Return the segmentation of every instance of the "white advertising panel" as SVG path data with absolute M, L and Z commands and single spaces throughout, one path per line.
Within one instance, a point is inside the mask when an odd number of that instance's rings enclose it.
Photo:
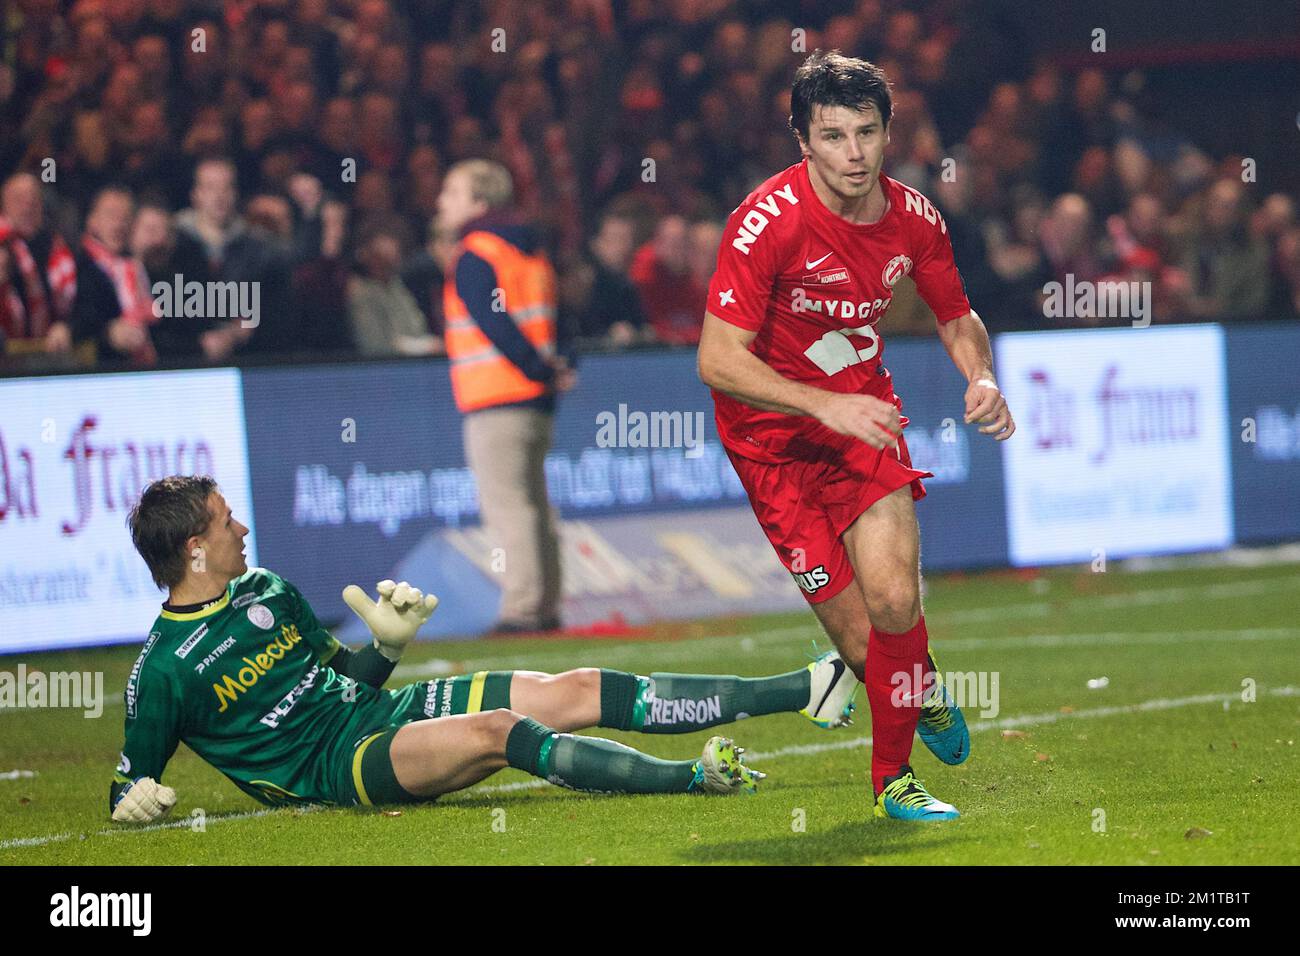
M 1005 493 L 1011 563 L 1025 565 L 1217 548 L 1229 545 L 1233 536 L 1223 331 L 1217 325 L 1011 334 L 997 338 L 997 376 L 1018 422 L 1018 433 L 1004 445 Z
M 250 527 L 246 550 L 251 567 L 256 561 L 240 376 L 238 370 L 209 370 L 0 380 L 0 653 L 144 640 L 164 598 L 132 544 L 125 517 L 149 481 L 171 474 L 212 474 L 238 520 Z

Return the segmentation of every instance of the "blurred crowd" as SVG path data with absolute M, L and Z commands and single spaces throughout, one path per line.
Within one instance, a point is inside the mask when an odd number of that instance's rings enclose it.
M 232 361 L 254 355 L 422 355 L 442 352 L 442 276 L 457 237 L 437 227 L 442 172 L 458 159 L 499 158 L 513 173 L 520 215 L 541 227 L 560 277 L 562 329 L 588 347 L 696 342 L 724 217 L 760 181 L 799 159 L 786 119 L 792 69 L 815 47 L 838 48 L 881 64 L 894 82 L 895 114 L 885 172 L 928 193 L 945 216 L 972 302 L 993 329 L 1105 323 L 1113 318 L 1045 315 L 1043 285 L 1053 281 L 1150 281 L 1155 321 L 1286 319 L 1300 313 L 1300 231 L 1293 199 L 1243 180 L 1242 156 L 1207 156 L 1167 120 L 1141 77 L 1037 64 L 1014 31 L 967 0 L 884 5 L 880 0 L 801 4 L 807 22 L 793 23 L 762 0 L 485 0 L 15 0 L 6 7 L 0 89 L 0 322 L 7 356 L 149 365 Z M 201 284 L 258 283 L 258 320 L 252 324 L 202 298 L 159 310 L 154 289 L 176 277 Z M 900 291 L 886 321 L 888 332 L 925 332 L 933 322 L 920 300 Z

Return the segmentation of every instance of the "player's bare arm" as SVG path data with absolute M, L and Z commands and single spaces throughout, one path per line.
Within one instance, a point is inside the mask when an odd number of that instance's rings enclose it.
M 892 404 L 868 395 L 835 393 L 785 378 L 752 353 L 749 347 L 757 333 L 735 326 L 706 311 L 698 354 L 699 376 L 705 384 L 758 409 L 814 418 L 834 431 L 860 439 L 875 448 L 891 447 L 902 430 L 897 408 Z
M 1004 441 L 1014 434 L 1016 426 L 1004 396 L 997 384 L 993 369 L 991 345 L 986 328 L 976 312 L 972 310 L 965 315 L 939 326 L 939 336 L 955 365 L 969 383 L 965 396 L 964 421 L 968 424 L 975 422 L 981 423 L 980 433 L 992 435 L 997 441 Z

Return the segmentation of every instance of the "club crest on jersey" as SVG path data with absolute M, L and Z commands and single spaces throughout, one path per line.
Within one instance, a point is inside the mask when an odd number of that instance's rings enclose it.
M 269 630 L 274 624 L 274 614 L 265 605 L 259 604 L 255 604 L 248 607 L 247 615 L 250 622 L 259 628 L 265 630 Z
M 908 256 L 900 254 L 892 258 L 885 266 L 882 272 L 882 281 L 886 286 L 891 288 L 905 275 L 910 273 L 913 263 Z

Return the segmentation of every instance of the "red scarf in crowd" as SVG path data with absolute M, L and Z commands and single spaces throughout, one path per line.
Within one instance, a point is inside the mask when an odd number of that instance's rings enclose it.
M 41 280 L 41 266 L 37 264 L 24 238 L 16 232 L 6 219 L 0 216 L 0 243 L 9 254 L 8 276 L 0 287 L 0 316 L 3 320 L 5 335 L 17 339 L 38 339 L 44 337 L 53 323 L 68 320 L 76 290 L 75 260 L 64 241 L 55 234 L 44 270 L 50 293 L 46 293 L 46 283 Z M 19 294 L 18 285 L 21 281 L 23 294 Z
M 129 324 L 146 328 L 158 320 L 153 310 L 146 272 L 139 260 L 133 257 L 115 254 L 88 233 L 82 236 L 82 246 L 86 252 L 111 281 L 115 289 L 123 320 Z M 140 364 L 152 364 L 157 360 L 152 344 L 147 344 L 131 356 Z

